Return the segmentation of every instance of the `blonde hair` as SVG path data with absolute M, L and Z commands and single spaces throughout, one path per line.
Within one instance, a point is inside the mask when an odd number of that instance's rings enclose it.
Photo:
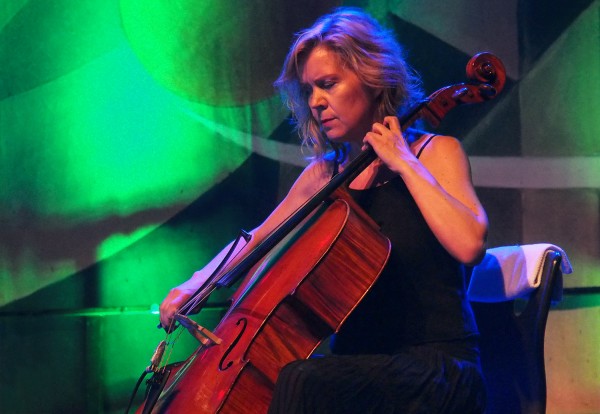
M 338 55 L 343 65 L 353 71 L 365 86 L 381 92 L 378 99 L 377 120 L 389 115 L 402 116 L 412 105 L 422 98 L 421 84 L 419 78 L 405 61 L 403 49 L 396 40 L 393 33 L 385 29 L 374 19 L 358 8 L 340 7 L 333 12 L 318 19 L 313 26 L 298 33 L 287 55 L 280 75 L 274 84 L 281 94 L 287 106 L 291 111 L 304 145 L 312 149 L 316 158 L 323 158 L 330 149 L 336 150 L 336 154 L 344 153 L 343 148 L 328 141 L 325 135 L 320 129 L 318 122 L 312 115 L 307 99 L 301 87 L 301 79 L 303 66 L 311 51 L 318 46 L 323 46 Z

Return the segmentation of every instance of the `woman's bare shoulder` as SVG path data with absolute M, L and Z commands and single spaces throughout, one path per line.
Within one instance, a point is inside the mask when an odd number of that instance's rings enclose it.
M 435 144 L 446 144 L 454 142 L 461 142 L 453 136 L 433 133 L 423 132 L 423 133 L 414 138 L 411 143 L 411 147 L 418 149 L 416 150 Z
M 452 154 L 458 155 L 462 157 L 464 154 L 464 150 L 461 141 L 453 136 L 437 134 L 424 134 L 411 145 L 415 154 L 422 154 L 421 157 L 427 157 L 448 156 Z
M 303 170 L 295 182 L 290 191 L 292 193 L 299 193 L 300 197 L 305 197 L 313 195 L 331 179 L 333 171 L 331 163 L 324 160 L 313 160 Z

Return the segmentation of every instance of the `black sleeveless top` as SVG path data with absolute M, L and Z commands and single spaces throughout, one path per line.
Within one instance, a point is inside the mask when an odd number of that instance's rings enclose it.
M 353 354 L 394 353 L 404 346 L 428 343 L 463 341 L 470 344 L 478 335 L 477 329 L 471 309 L 466 297 L 464 266 L 453 258 L 442 246 L 429 228 L 401 177 L 396 177 L 383 185 L 363 190 L 348 190 L 357 203 L 381 226 L 381 232 L 390 239 L 392 248 L 390 258 L 384 270 L 371 290 L 353 312 L 332 341 L 332 352 L 339 354 Z

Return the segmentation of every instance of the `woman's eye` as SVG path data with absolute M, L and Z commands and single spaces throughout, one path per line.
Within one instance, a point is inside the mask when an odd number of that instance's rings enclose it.
M 309 97 L 312 92 L 312 88 L 309 86 L 305 86 L 301 87 L 301 95 L 304 97 Z

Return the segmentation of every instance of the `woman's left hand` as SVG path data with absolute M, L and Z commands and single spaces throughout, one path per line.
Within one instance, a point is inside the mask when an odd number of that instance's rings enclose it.
M 410 148 L 408 143 L 403 135 L 398 117 L 393 116 L 388 116 L 384 118 L 383 123 L 374 123 L 371 131 L 366 134 L 363 143 L 370 145 L 377 154 L 379 159 L 374 162 L 384 164 L 391 170 L 402 175 L 403 169 L 408 167 L 409 163 L 417 160 Z

